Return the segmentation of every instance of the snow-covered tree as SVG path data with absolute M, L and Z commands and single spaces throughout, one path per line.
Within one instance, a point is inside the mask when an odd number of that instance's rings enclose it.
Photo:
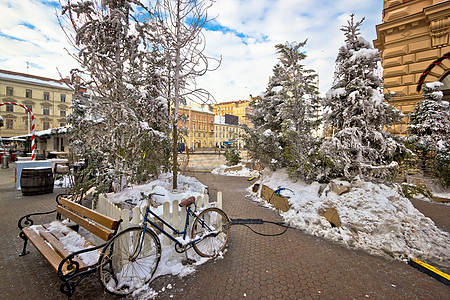
M 443 94 L 439 89 L 443 84 L 439 82 L 424 84 L 423 90 L 423 98 L 409 115 L 410 121 L 407 129 L 408 133 L 407 141 L 413 150 L 418 154 L 420 158 L 424 161 L 429 157 L 436 173 L 443 181 L 446 186 L 450 185 L 450 109 L 449 102 L 442 100 Z
M 196 78 L 204 75 L 209 71 L 217 69 L 220 64 L 220 60 L 206 56 L 204 52 L 206 44 L 205 38 L 202 32 L 204 26 L 209 20 L 207 12 L 213 3 L 213 0 L 161 0 L 156 2 L 153 10 L 152 21 L 158 41 L 158 45 L 164 59 L 165 67 L 160 76 L 165 80 L 165 96 L 168 100 L 171 108 L 172 135 L 173 181 L 173 188 L 177 189 L 177 180 L 178 164 L 177 160 L 178 150 L 178 134 L 177 125 L 179 117 L 179 104 L 186 104 L 186 99 L 195 100 L 206 102 L 212 97 L 206 90 L 197 86 Z
M 307 177 L 304 166 L 307 164 L 309 152 L 316 142 L 313 133 L 319 123 L 317 116 L 318 102 L 316 80 L 316 75 L 313 70 L 305 69 L 301 62 L 306 58 L 306 54 L 300 50 L 307 42 L 299 43 L 288 43 L 276 45 L 277 53 L 280 54 L 279 61 L 273 68 L 273 75 L 269 81 L 267 89 L 263 96 L 252 102 L 252 113 L 250 117 L 255 129 L 248 129 L 249 137 L 247 141 L 247 146 L 255 159 L 259 160 L 264 166 L 268 166 L 274 169 L 280 167 L 288 167 L 294 177 Z
M 77 83 L 85 86 L 94 97 L 75 96 L 73 103 L 73 114 L 70 118 L 73 128 L 73 151 L 83 156 L 88 164 L 86 178 L 91 178 L 104 191 L 111 188 L 120 189 L 124 183 L 139 183 L 149 179 L 150 175 L 157 175 L 163 166 L 168 166 L 168 150 L 170 146 L 168 116 L 169 112 L 167 103 L 161 92 L 162 80 L 159 75 L 162 59 L 155 50 L 155 41 L 147 34 L 151 29 L 147 20 L 140 17 L 141 12 L 148 12 L 148 8 L 132 0 L 101 0 L 97 1 L 67 1 L 62 7 L 61 23 L 69 39 L 78 51 L 74 55 L 82 69 L 75 72 Z
M 390 134 L 385 128 L 399 122 L 402 115 L 399 111 L 388 104 L 382 93 L 382 81 L 376 74 L 377 62 L 381 59 L 378 50 L 372 48 L 371 44 L 360 36 L 359 28 L 364 19 L 358 22 L 354 23 L 354 15 L 351 15 L 348 25 L 341 28 L 345 36 L 345 45 L 340 48 L 336 61 L 334 83 L 332 87 L 327 93 L 324 103 L 324 120 L 332 137 L 323 143 L 320 153 L 331 160 L 330 176 L 343 176 L 351 180 L 357 176 L 369 179 L 376 177 L 383 179 L 392 178 L 395 172 L 396 160 L 406 153 L 406 149 L 397 137 Z

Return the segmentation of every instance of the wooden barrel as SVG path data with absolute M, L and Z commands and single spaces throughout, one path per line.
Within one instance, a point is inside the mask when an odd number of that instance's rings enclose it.
M 35 195 L 42 194 L 53 193 L 54 180 L 52 171 L 52 167 L 44 168 L 26 168 L 22 169 L 20 181 L 21 190 L 23 195 Z

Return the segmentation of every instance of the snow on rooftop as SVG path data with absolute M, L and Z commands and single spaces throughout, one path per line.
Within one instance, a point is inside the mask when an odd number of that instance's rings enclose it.
M 4 73 L 0 71 L 0 78 L 26 82 L 39 84 L 44 85 L 71 90 L 65 83 L 55 80 L 50 79 L 46 80 L 44 78 L 40 79 L 31 77 L 13 74 L 10 74 Z

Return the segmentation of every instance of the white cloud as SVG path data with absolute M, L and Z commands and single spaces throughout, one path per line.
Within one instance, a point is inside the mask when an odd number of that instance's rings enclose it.
M 218 0 L 209 11 L 210 17 L 217 17 L 215 22 L 230 31 L 206 31 L 207 48 L 205 53 L 214 57 L 222 57 L 222 64 L 218 70 L 209 73 L 197 81 L 200 85 L 211 92 L 218 102 L 245 99 L 249 99 L 249 94 L 257 95 L 264 91 L 277 59 L 274 46 L 279 43 L 308 40 L 305 50 L 308 56 L 305 62 L 306 68 L 313 69 L 319 73 L 320 90 L 323 95 L 332 85 L 334 69 L 334 62 L 339 48 L 344 42 L 344 37 L 339 28 L 346 23 L 350 13 L 355 13 L 357 19 L 367 17 L 362 27 L 362 36 L 370 41 L 376 38 L 375 25 L 381 22 L 383 0 L 247 0 Z M 66 38 L 57 21 L 54 5 L 44 5 L 50 1 L 24 0 L 1 0 L 0 5 L 1 16 L 0 21 L 0 68 L 26 73 L 26 62 L 32 62 L 29 73 L 58 79 L 57 67 L 64 76 L 68 76 L 70 69 L 76 67 L 76 62 L 66 54 L 65 48 L 70 48 Z

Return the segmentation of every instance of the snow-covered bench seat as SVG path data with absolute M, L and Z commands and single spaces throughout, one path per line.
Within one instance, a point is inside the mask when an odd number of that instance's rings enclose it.
M 62 197 L 58 196 L 56 209 L 50 212 L 34 213 L 23 216 L 18 223 L 20 231 L 19 236 L 24 240 L 24 244 L 21 256 L 28 254 L 26 248 L 28 239 L 48 262 L 63 282 L 60 289 L 69 298 L 71 298 L 77 285 L 87 274 L 95 272 L 101 250 L 112 237 L 117 233 L 121 220 L 116 220 Z M 30 217 L 40 215 L 52 214 L 56 212 L 56 219 L 49 224 L 35 225 Z M 96 245 L 86 239 L 77 232 L 80 226 L 89 231 L 105 242 Z M 72 224 L 61 221 L 61 216 L 70 220 Z

